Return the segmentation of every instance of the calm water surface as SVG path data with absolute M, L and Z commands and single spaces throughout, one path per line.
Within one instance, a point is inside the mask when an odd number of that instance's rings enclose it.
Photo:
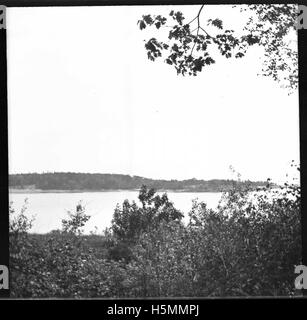
M 121 205 L 126 198 L 130 201 L 135 200 L 138 204 L 138 191 L 113 191 L 109 192 L 95 192 L 73 193 L 36 193 L 30 194 L 22 193 L 10 193 L 10 199 L 13 203 L 13 207 L 18 213 L 26 198 L 28 200 L 27 211 L 27 215 L 36 217 L 31 232 L 44 233 L 60 228 L 62 219 L 67 218 L 67 210 L 74 211 L 77 204 L 81 199 L 86 208 L 86 213 L 92 216 L 84 228 L 85 234 L 94 231 L 96 226 L 99 232 L 110 226 L 114 210 L 118 202 Z M 218 202 L 221 197 L 221 193 L 209 193 L 173 192 L 167 192 L 169 199 L 174 203 L 175 207 L 183 212 L 185 216 L 185 221 L 187 221 L 187 214 L 192 206 L 192 200 L 197 198 L 201 201 L 206 202 L 209 208 L 213 208 L 217 206 Z

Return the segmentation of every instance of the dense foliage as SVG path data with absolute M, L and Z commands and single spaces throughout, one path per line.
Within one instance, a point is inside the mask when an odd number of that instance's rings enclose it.
M 207 181 L 203 180 L 191 179 L 179 181 L 177 180 L 156 180 L 135 176 L 116 174 L 100 174 L 78 173 L 41 173 L 43 174 L 34 173 L 30 174 L 13 174 L 9 176 L 9 184 L 10 188 L 21 189 L 57 190 L 86 190 L 90 191 L 97 190 L 111 190 L 120 189 L 124 190 L 139 189 L 140 185 L 145 185 L 151 188 L 169 190 L 175 190 L 220 192 L 228 190 L 233 186 L 233 180 L 220 180 L 216 179 Z M 241 184 L 248 184 L 254 187 L 265 186 L 266 182 L 254 182 L 246 181 Z
M 128 200 L 124 201 L 121 209 L 118 205 L 114 212 L 112 223 L 112 231 L 117 240 L 123 243 L 136 243 L 143 232 L 150 233 L 163 221 L 168 222 L 177 220 L 178 222 L 183 218 L 183 214 L 173 206 L 173 203 L 168 200 L 167 194 L 159 195 L 155 195 L 154 189 L 149 189 L 145 186 L 142 186 L 138 197 L 142 205 L 140 208 L 134 201 L 131 205 Z
M 166 194 L 160 196 L 155 194 L 155 190 L 142 186 L 139 196 L 140 205 L 126 201 L 115 209 L 112 225 L 103 235 L 82 235 L 82 228 L 88 217 L 81 206 L 63 222 L 63 229 L 39 236 L 28 232 L 33 221 L 26 216 L 25 206 L 19 214 L 14 213 L 11 205 L 10 242 L 11 293 L 13 297 L 116 297 L 229 296 L 290 295 L 294 294 L 294 266 L 301 263 L 300 187 L 295 184 L 286 184 L 282 189 L 273 189 L 270 185 L 259 191 L 252 191 L 239 183 L 224 195 L 216 210 L 209 209 L 204 202 L 194 201 L 189 216 L 189 222 L 186 226 L 182 221 L 182 215 L 168 199 Z

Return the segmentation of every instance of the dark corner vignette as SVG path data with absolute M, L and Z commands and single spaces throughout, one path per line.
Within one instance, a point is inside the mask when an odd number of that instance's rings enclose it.
M 0 6 L 0 78 L 0 134 L 0 196 L 1 194 L 0 203 L 0 289 L 0 298 L 4 298 L 9 297 L 9 289 L 7 288 L 8 282 L 7 275 L 8 277 L 9 257 L 9 230 L 8 189 L 8 131 L 7 108 L 7 49 L 6 42 L 7 36 L 6 34 L 5 7 Z

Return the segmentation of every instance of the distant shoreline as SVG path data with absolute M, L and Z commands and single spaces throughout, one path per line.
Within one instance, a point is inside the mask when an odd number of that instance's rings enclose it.
M 268 183 L 264 181 L 242 181 L 223 179 L 199 180 L 195 178 L 184 180 L 171 180 L 151 179 L 138 176 L 134 176 L 119 174 L 96 174 L 65 172 L 55 172 L 53 173 L 47 173 L 13 174 L 9 176 L 9 189 L 11 193 L 77 193 L 98 192 L 139 191 L 142 185 L 148 188 L 153 188 L 159 192 L 173 192 L 180 193 L 184 192 L 193 193 L 210 193 L 228 191 L 232 189 L 234 184 L 256 188 L 265 186 Z
M 133 192 L 137 192 L 141 189 L 114 189 L 92 190 L 60 190 L 56 189 L 52 190 L 30 189 L 9 189 L 9 193 L 14 194 L 30 194 L 51 193 L 93 193 L 114 192 L 125 192 L 129 191 Z M 226 191 L 215 191 L 193 190 L 189 190 L 185 189 L 181 190 L 163 189 L 158 189 L 155 191 L 160 192 L 168 192 L 185 193 L 183 192 L 190 193 L 221 193 Z

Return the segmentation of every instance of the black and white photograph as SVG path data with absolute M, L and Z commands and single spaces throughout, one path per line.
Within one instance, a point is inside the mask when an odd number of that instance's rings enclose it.
M 12 7 L 6 9 L 9 197 L 9 239 L 10 295 L 14 298 L 179 298 L 269 297 L 295 297 L 303 294 L 294 285 L 294 268 L 302 263 L 299 100 L 297 4 L 214 5 L 190 5 L 171 5 Z

